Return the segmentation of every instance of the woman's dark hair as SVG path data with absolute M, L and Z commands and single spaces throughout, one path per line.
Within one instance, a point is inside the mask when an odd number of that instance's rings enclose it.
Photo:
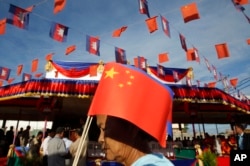
M 128 145 L 141 151 L 145 153 L 150 153 L 151 151 L 149 146 L 149 142 L 155 139 L 144 131 L 139 128 L 135 125 L 123 119 L 111 116 L 108 116 L 107 119 L 105 127 L 105 137 L 109 137 L 113 139 Z

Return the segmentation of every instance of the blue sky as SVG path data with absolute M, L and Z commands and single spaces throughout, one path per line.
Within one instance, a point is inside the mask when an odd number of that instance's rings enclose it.
M 196 84 L 196 80 L 200 80 L 202 85 L 205 83 L 214 81 L 213 74 L 207 70 L 203 57 L 207 58 L 211 64 L 217 68 L 217 71 L 230 78 L 238 77 L 239 83 L 250 76 L 249 54 L 250 50 L 250 46 L 246 44 L 246 40 L 250 37 L 249 31 L 250 25 L 242 13 L 236 10 L 230 0 L 184 0 L 166 1 L 160 0 L 148 0 L 149 11 L 151 16 L 157 16 L 162 15 L 167 18 L 170 24 L 171 38 L 167 37 L 162 31 L 159 16 L 158 19 L 158 31 L 151 34 L 149 33 L 145 23 L 147 16 L 139 13 L 137 0 L 107 0 L 103 1 L 97 0 L 71 1 L 68 0 L 63 11 L 57 14 L 53 14 L 53 0 L 0 0 L 0 20 L 9 16 L 8 10 L 10 4 L 25 8 L 35 4 L 36 6 L 30 16 L 29 30 L 23 30 L 11 25 L 7 24 L 6 34 L 0 36 L 0 66 L 7 67 L 13 70 L 10 77 L 15 77 L 15 82 L 21 82 L 21 76 L 16 77 L 16 67 L 22 63 L 24 66 L 23 72 L 31 73 L 31 60 L 39 58 L 39 67 L 38 72 L 44 72 L 44 67 L 46 63 L 44 56 L 52 52 L 55 53 L 53 60 L 68 61 L 95 62 L 102 60 L 105 62 L 114 61 L 114 47 L 119 47 L 126 50 L 127 59 L 132 62 L 134 57 L 139 56 L 143 56 L 148 59 L 149 65 L 154 66 L 159 62 L 157 58 L 159 53 L 168 52 L 170 61 L 162 64 L 166 67 L 173 67 L 184 68 L 193 67 L 195 77 L 192 84 Z M 67 41 L 63 43 L 58 42 L 50 38 L 49 34 L 51 22 L 57 22 L 69 27 Z M 196 1 L 200 15 L 200 19 L 185 23 L 181 17 L 180 7 L 190 3 Z M 195 47 L 199 50 L 201 63 L 186 61 L 186 55 L 180 44 L 179 37 L 179 33 L 183 34 L 186 38 L 188 48 Z M 100 57 L 89 54 L 85 49 L 86 42 L 86 35 L 98 36 L 101 42 L 100 51 Z M 227 43 L 230 53 L 230 57 L 218 60 L 214 44 Z M 126 31 L 122 34 L 120 38 L 112 38 L 112 31 L 124 25 L 128 27 Z M 67 56 L 64 55 L 65 49 L 69 46 L 75 44 L 77 47 L 76 51 Z M 250 86 L 240 90 L 243 94 L 250 95 Z M 245 13 L 250 16 L 250 9 L 249 5 L 245 5 Z M 218 82 L 217 87 L 222 89 L 222 84 Z

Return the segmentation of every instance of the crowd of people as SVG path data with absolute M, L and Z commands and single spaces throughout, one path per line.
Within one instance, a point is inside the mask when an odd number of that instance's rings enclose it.
M 26 147 L 25 156 L 25 165 L 48 166 L 63 166 L 63 165 L 67 166 L 72 165 L 79 145 L 81 136 L 84 128 L 78 128 L 68 131 L 66 131 L 64 127 L 59 127 L 55 130 L 47 129 L 45 133 L 41 131 L 37 132 L 36 136 L 30 136 L 30 126 L 27 126 L 24 131 L 22 127 L 15 137 L 13 125 L 5 133 L 1 128 L 0 133 L 0 153 L 1 157 L 9 156 L 9 158 L 11 146 L 14 145 L 17 147 Z M 226 137 L 223 135 L 210 135 L 206 132 L 204 137 L 199 135 L 190 139 L 190 137 L 177 138 L 174 140 L 170 137 L 168 137 L 167 144 L 167 148 L 193 148 L 196 144 L 200 145 L 203 150 L 208 149 L 220 156 L 221 155 L 230 155 L 230 150 L 250 150 L 250 138 L 249 134 L 245 132 L 245 127 L 240 124 L 236 124 L 234 128 L 236 134 Z M 86 142 L 79 159 L 78 164 L 82 166 L 86 165 L 87 157 L 87 142 Z M 8 166 L 13 164 L 10 159 Z M 103 142 L 102 141 L 99 137 L 99 142 Z M 150 152 L 150 149 L 145 150 Z
M 1 142 L 0 151 L 0 157 L 8 157 L 7 165 L 10 166 L 18 165 L 23 166 L 69 166 L 73 163 L 77 150 L 83 130 L 83 128 L 81 127 L 69 130 L 64 127 L 57 127 L 55 130 L 51 129 L 46 129 L 46 131 L 38 131 L 36 136 L 30 135 L 30 125 L 24 131 L 22 127 L 19 132 L 15 134 L 13 126 L 11 126 L 10 129 L 5 132 L 1 128 L 0 133 L 0 144 Z M 87 140 L 82 150 L 78 161 L 78 165 L 84 166 L 86 164 Z

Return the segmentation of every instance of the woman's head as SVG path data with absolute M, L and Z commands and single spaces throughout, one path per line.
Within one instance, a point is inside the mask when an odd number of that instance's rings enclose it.
M 150 136 L 131 123 L 123 119 L 110 116 L 102 115 L 97 115 L 97 124 L 100 129 L 100 131 L 99 142 L 102 143 L 102 147 L 104 150 L 106 154 L 106 158 L 109 160 L 115 160 L 121 162 L 128 156 L 131 151 L 138 151 L 144 153 L 150 153 L 150 148 L 149 150 L 148 142 L 151 138 Z

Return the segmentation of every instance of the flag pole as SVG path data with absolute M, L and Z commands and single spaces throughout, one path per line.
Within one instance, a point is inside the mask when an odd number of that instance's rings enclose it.
M 88 116 L 85 124 L 84 127 L 82 135 L 80 138 L 79 146 L 78 146 L 77 150 L 72 166 L 77 166 L 78 161 L 81 153 L 82 151 L 83 146 L 86 140 L 87 135 L 92 121 L 93 119 L 93 117 L 92 116 Z

